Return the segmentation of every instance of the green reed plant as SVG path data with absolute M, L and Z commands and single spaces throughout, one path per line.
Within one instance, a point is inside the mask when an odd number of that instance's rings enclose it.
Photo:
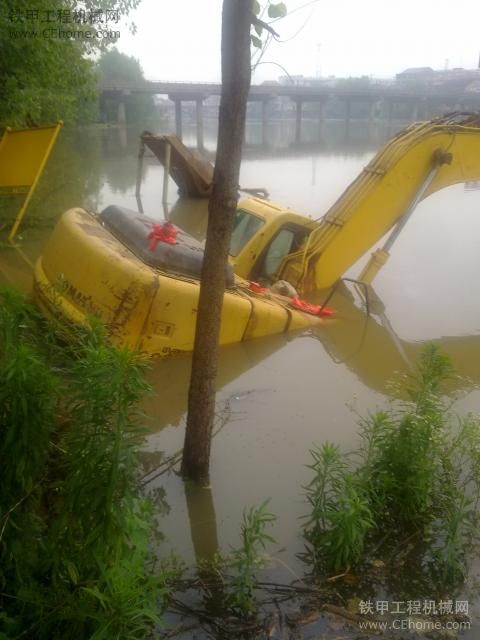
M 36 350 L 34 341 L 30 340 L 36 320 L 34 313 L 30 313 L 22 297 L 12 290 L 0 291 L 0 465 L 2 477 L 0 484 L 0 567 L 8 567 L 13 574 L 26 579 L 34 554 L 35 539 L 42 534 L 44 522 L 38 515 L 48 468 L 50 439 L 55 419 L 55 410 L 59 395 L 58 379 L 49 371 L 43 358 Z M 23 531 L 23 542 L 18 534 Z M 0 584 L 3 573 L 0 568 Z
M 135 475 L 137 450 L 142 440 L 142 434 L 133 409 L 146 389 L 143 373 L 145 364 L 134 354 L 125 350 L 115 350 L 104 343 L 99 345 L 86 337 L 81 354 L 71 368 L 72 379 L 66 407 L 71 419 L 71 425 L 62 438 L 62 446 L 66 452 L 63 460 L 64 480 L 60 487 L 62 494 L 62 516 L 60 520 L 59 542 L 73 556 L 76 549 L 84 558 L 90 553 L 93 568 L 98 561 L 113 564 L 123 556 L 130 543 L 127 519 L 137 508 Z
M 315 565 L 320 561 L 319 554 L 332 559 L 331 567 L 337 569 L 351 565 L 360 559 L 364 551 L 366 536 L 374 524 L 365 490 L 358 478 L 349 472 L 347 464 L 337 446 L 327 442 L 320 447 L 310 450 L 313 462 L 310 466 L 315 476 L 306 488 L 306 495 L 311 509 L 305 529 L 305 536 L 314 557 Z
M 395 405 L 389 410 L 369 415 L 360 421 L 360 448 L 352 454 L 343 456 L 336 447 L 328 443 L 311 451 L 313 478 L 305 490 L 310 510 L 304 530 L 309 554 L 316 568 L 334 571 L 359 563 L 368 556 L 370 542 L 386 537 L 400 541 L 413 536 L 425 550 L 424 561 L 433 565 L 436 572 L 455 580 L 464 575 L 466 551 L 478 538 L 478 509 L 480 497 L 480 430 L 478 418 L 470 415 L 454 424 L 442 390 L 453 371 L 450 361 L 435 345 L 428 345 L 420 356 L 416 373 L 404 382 L 407 399 Z
M 276 519 L 274 515 L 267 510 L 268 500 L 256 507 L 252 507 L 243 513 L 243 521 L 241 527 L 241 545 L 232 551 L 227 561 L 227 565 L 234 573 L 232 578 L 228 580 L 227 585 L 228 592 L 227 601 L 234 612 L 245 618 L 252 616 L 256 611 L 256 606 L 255 590 L 258 571 L 265 567 L 267 558 L 264 552 L 268 543 L 276 542 L 266 531 Z
M 166 571 L 155 571 L 148 544 L 151 521 L 149 505 L 138 493 L 136 486 L 136 454 L 142 438 L 137 407 L 146 386 L 144 380 L 145 363 L 140 357 L 127 351 L 117 351 L 107 344 L 100 326 L 78 330 L 76 347 L 70 347 L 60 340 L 63 336 L 15 292 L 0 290 L 0 458 L 2 473 L 0 494 L 0 638 L 33 637 L 40 639 L 74 638 L 143 638 L 148 636 L 154 624 L 158 623 L 169 592 Z

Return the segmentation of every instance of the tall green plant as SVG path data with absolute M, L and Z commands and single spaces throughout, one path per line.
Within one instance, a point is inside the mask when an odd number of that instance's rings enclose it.
M 313 462 L 310 466 L 315 476 L 306 488 L 307 499 L 311 507 L 304 533 L 316 566 L 320 565 L 325 557 L 332 568 L 337 569 L 351 565 L 358 561 L 363 555 L 367 533 L 374 525 L 365 489 L 357 476 L 349 472 L 348 464 L 336 446 L 326 442 L 322 447 L 311 450 Z
M 0 291 L 0 465 L 2 478 L 0 484 L 0 584 L 5 571 L 10 572 L 21 580 L 27 580 L 29 573 L 29 566 L 35 556 L 33 550 L 37 537 L 42 535 L 44 523 L 39 514 L 48 468 L 50 441 L 55 421 L 55 412 L 59 394 L 59 385 L 56 377 L 48 368 L 42 355 L 36 352 L 35 341 L 28 340 L 36 320 L 34 314 L 30 314 L 21 296 L 10 290 Z
M 14 293 L 0 291 L 0 451 L 3 480 L 0 487 L 0 609 L 0 637 L 74 638 L 147 638 L 153 625 L 157 623 L 168 592 L 165 574 L 156 575 L 148 547 L 150 519 L 148 505 L 136 490 L 136 455 L 143 434 L 138 425 L 137 405 L 146 388 L 143 375 L 145 364 L 139 356 L 126 351 L 117 351 L 107 344 L 99 327 L 78 331 L 76 346 L 68 349 L 58 341 L 55 329 L 38 316 L 31 306 Z
M 231 553 L 228 564 L 234 571 L 234 576 L 229 582 L 229 594 L 227 599 L 234 611 L 244 617 L 250 617 L 256 610 L 255 586 L 258 571 L 265 566 L 266 558 L 262 552 L 266 549 L 267 543 L 275 543 L 274 539 L 266 531 L 267 527 L 271 526 L 276 517 L 267 510 L 268 500 L 257 507 L 253 507 L 243 513 L 243 520 L 241 528 L 241 545 Z
M 316 566 L 326 566 L 330 571 L 358 563 L 368 555 L 368 541 L 386 536 L 401 542 L 403 538 L 414 536 L 423 550 L 425 563 L 431 563 L 433 571 L 453 580 L 461 579 L 465 571 L 465 559 L 468 548 L 478 537 L 478 509 L 480 498 L 480 424 L 478 418 L 470 416 L 461 421 L 458 429 L 454 428 L 442 388 L 453 372 L 450 360 L 434 345 L 428 345 L 420 357 L 416 374 L 408 379 L 405 386 L 407 399 L 388 411 L 377 412 L 361 421 L 361 444 L 354 456 L 346 457 L 328 443 L 312 451 L 314 477 L 306 489 L 310 510 L 304 533 Z M 355 457 L 358 461 L 356 465 L 351 462 Z

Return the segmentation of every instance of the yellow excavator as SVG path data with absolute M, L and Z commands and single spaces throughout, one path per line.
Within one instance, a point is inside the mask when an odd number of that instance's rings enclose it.
M 420 201 L 432 193 L 451 184 L 475 180 L 480 177 L 480 114 L 455 114 L 411 125 L 388 142 L 324 216 L 317 221 L 264 199 L 248 198 L 240 201 L 234 222 L 226 280 L 220 343 L 225 344 L 327 323 L 328 309 L 306 303 L 298 297 L 315 290 L 332 288 L 346 271 L 391 229 L 391 234 L 382 248 L 374 252 L 358 280 L 369 285 L 388 257 L 390 248 Z M 89 315 L 98 315 L 105 324 L 113 343 L 127 345 L 153 355 L 167 355 L 177 351 L 191 351 L 193 345 L 203 253 L 201 244 L 170 222 L 163 224 L 136 212 L 117 206 L 109 206 L 99 214 L 78 208 L 64 212 L 35 268 L 35 296 L 46 313 L 60 313 L 73 323 L 86 323 Z

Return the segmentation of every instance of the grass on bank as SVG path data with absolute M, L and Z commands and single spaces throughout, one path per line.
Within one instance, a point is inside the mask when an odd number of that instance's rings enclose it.
M 137 411 L 138 402 L 145 391 L 144 363 L 137 355 L 109 347 L 99 326 L 77 331 L 75 347 L 62 342 L 55 329 L 38 315 L 34 308 L 13 291 L 0 290 L 0 465 L 3 473 L 0 488 L 0 638 L 11 640 L 15 638 L 56 638 L 129 639 L 146 637 L 158 622 L 168 594 L 165 573 L 157 572 L 148 550 L 149 506 L 137 493 L 135 475 L 137 466 L 136 455 L 142 440 Z

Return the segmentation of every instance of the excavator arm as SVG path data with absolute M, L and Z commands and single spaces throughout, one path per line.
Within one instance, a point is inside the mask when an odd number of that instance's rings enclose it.
M 310 235 L 304 247 L 284 260 L 280 276 L 304 291 L 331 287 L 349 268 L 391 229 L 398 223 L 401 227 L 418 202 L 433 193 L 449 185 L 480 179 L 480 114 L 452 114 L 428 122 L 412 125 L 395 136 L 370 162 L 319 222 L 317 227 Z M 371 279 L 388 255 L 386 249 L 383 256 L 377 253 L 377 264 L 364 271 L 365 280 Z

